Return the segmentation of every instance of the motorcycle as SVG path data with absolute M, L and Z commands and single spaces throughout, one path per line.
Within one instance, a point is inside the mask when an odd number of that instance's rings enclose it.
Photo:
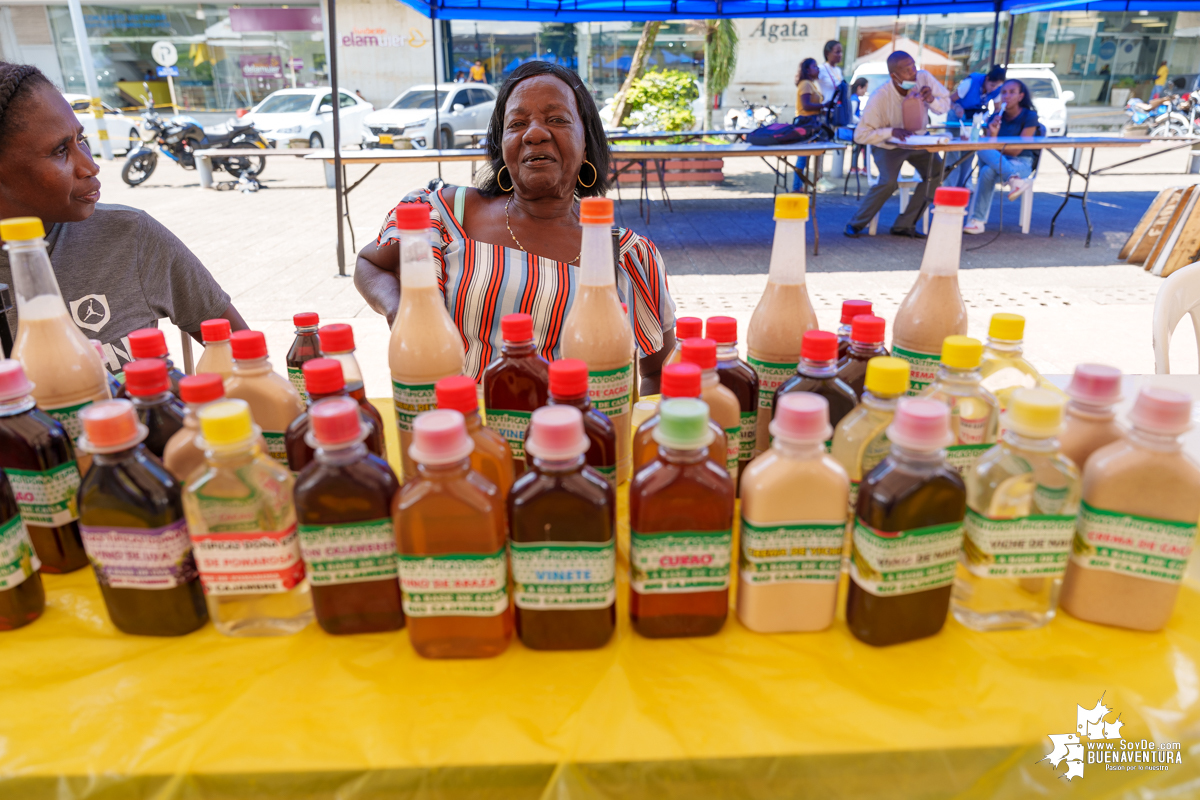
M 1193 122 L 1188 113 L 1192 104 L 1189 95 L 1167 91 L 1165 95 L 1146 104 L 1137 98 L 1130 98 L 1124 109 L 1130 119 L 1128 124 L 1135 127 L 1144 126 L 1149 129 L 1149 136 L 1153 138 L 1163 138 L 1182 137 L 1191 135 L 1193 128 Z M 1177 79 L 1173 83 L 1176 89 L 1182 89 L 1183 79 Z
M 744 88 L 739 91 L 739 99 L 742 104 L 743 109 L 731 108 L 725 115 L 724 122 L 726 130 L 754 130 L 763 126 L 773 124 L 778 121 L 778 111 L 764 101 L 768 100 L 766 95 L 762 96 L 764 103 L 760 105 L 749 101 L 746 97 Z

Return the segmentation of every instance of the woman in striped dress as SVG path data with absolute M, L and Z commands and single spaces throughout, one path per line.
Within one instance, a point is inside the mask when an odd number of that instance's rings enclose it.
M 464 340 L 467 373 L 479 381 L 487 364 L 501 350 L 500 317 L 519 311 L 533 316 L 538 349 L 548 360 L 560 357 L 559 337 L 577 288 L 582 231 L 579 220 L 578 197 L 601 196 L 609 189 L 610 153 L 595 103 L 574 71 L 540 60 L 519 66 L 500 90 L 489 127 L 487 144 L 490 167 L 481 171 L 478 188 L 449 186 L 415 192 L 401 201 L 429 203 L 434 234 L 434 255 L 439 267 L 439 283 L 449 311 Z M 643 394 L 657 392 L 660 367 L 674 345 L 674 304 L 669 294 L 662 257 L 652 242 L 625 228 L 614 229 L 618 293 L 626 304 L 638 351 Z M 359 253 L 355 275 L 356 286 L 372 308 L 392 321 L 399 304 L 399 240 L 394 211 L 388 214 L 378 238 Z

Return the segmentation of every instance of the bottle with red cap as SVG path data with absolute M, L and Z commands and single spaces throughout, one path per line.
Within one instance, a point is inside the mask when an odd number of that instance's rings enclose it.
M 726 449 L 722 464 L 729 473 L 736 487 L 740 449 L 740 409 L 737 396 L 720 382 L 717 372 L 716 343 L 711 339 L 693 339 L 685 340 L 683 348 L 683 362 L 697 365 L 701 370 L 701 398 L 708 406 L 712 420 L 720 426 L 725 435 Z
M 935 208 L 921 266 L 916 281 L 902 302 L 894 318 L 892 354 L 910 362 L 910 395 L 916 395 L 935 379 L 943 341 L 947 336 L 967 334 L 967 312 L 959 288 L 958 277 L 961 249 L 963 221 L 971 192 L 965 188 L 939 187 L 935 194 Z
M 838 376 L 861 398 L 864 386 L 867 364 L 874 357 L 889 356 L 885 343 L 886 323 L 882 318 L 868 314 L 856 316 L 849 327 L 851 328 L 849 346 L 839 362 Z
M 586 465 L 584 455 L 591 446 L 583 427 L 583 414 L 576 408 L 559 404 L 534 410 L 526 442 L 532 461 L 530 470 L 515 482 L 507 502 L 510 535 L 509 550 L 514 586 L 513 598 L 518 636 L 528 648 L 543 650 L 591 649 L 608 643 L 615 628 L 616 502 L 614 489 L 603 475 Z
M 1059 439 L 1063 454 L 1069 458 L 1082 470 L 1091 454 L 1101 447 L 1123 438 L 1124 432 L 1115 420 L 1115 406 L 1121 399 L 1121 371 L 1115 368 L 1098 364 L 1081 364 L 1076 366 L 1072 379 L 1066 390 L 1069 400 L 1066 406 L 1064 427 Z
M 664 366 L 661 375 L 661 395 L 663 399 L 680 397 L 701 398 L 703 370 L 695 363 L 678 363 Z M 658 457 L 659 445 L 652 435 L 661 418 L 657 408 L 654 414 L 642 422 L 634 435 L 633 454 L 635 474 Z M 713 433 L 713 440 L 708 449 L 710 459 L 724 469 L 727 451 L 725 430 L 710 417 L 709 426 Z
M 349 396 L 343 376 L 342 365 L 339 361 L 323 357 L 306 361 L 303 368 L 307 390 L 312 402 L 327 398 Z M 308 439 L 312 421 L 310 412 L 306 410 L 289 424 L 285 436 L 285 442 L 289 467 L 293 473 L 299 473 L 313 460 L 314 451 Z M 386 459 L 386 448 L 382 421 L 377 411 L 368 404 L 371 413 L 364 409 L 362 403 L 356 400 L 361 418 L 368 430 L 364 446 L 374 455 Z
M 739 418 L 738 455 L 739 475 L 753 458 L 757 436 L 757 417 L 759 401 L 759 382 L 757 374 L 751 366 L 739 357 L 737 347 L 737 320 L 727 316 L 715 316 L 707 319 L 707 337 L 717 343 L 717 375 L 721 384 L 734 393 L 739 405 Z
M 614 426 L 607 416 L 592 408 L 588 386 L 587 364 L 577 359 L 560 359 L 549 364 L 549 405 L 572 405 L 579 409 L 583 415 L 585 432 L 591 444 L 585 457 L 586 463 L 606 477 L 612 485 L 616 487 L 616 434 Z
M 339 322 L 319 327 L 318 332 L 321 356 L 340 362 L 346 393 L 361 403 L 369 405 L 366 397 L 365 385 L 361 369 L 355 355 L 355 341 L 353 327 Z
M 181 636 L 205 625 L 208 616 L 183 506 L 182 487 L 143 443 L 149 433 L 130 400 L 97 402 L 80 413 L 85 431 L 78 446 L 93 453 L 94 463 L 81 484 L 78 495 L 81 531 L 110 619 L 118 630 L 129 634 L 153 636 Z
M 0 631 L 14 630 L 35 621 L 44 611 L 45 595 L 40 573 L 40 564 L 23 521 L 17 501 L 5 473 L 0 471 Z
M 169 440 L 184 427 L 185 407 L 171 391 L 166 362 L 157 358 L 145 358 L 125 365 L 125 387 L 136 410 L 141 423 L 147 427 L 149 433 L 142 444 L 158 458 L 162 458 Z
M 20 362 L 14 359 L 0 359 L 0 466 L 6 474 L 43 572 L 54 574 L 67 573 L 80 569 L 88 564 L 78 525 L 77 491 L 82 479 L 72 438 L 60 423 L 36 406 L 33 384 L 28 380 Z
M 131 332 L 128 337 L 130 354 L 135 360 L 150 359 L 158 359 L 164 361 L 169 381 L 169 391 L 178 399 L 179 382 L 185 375 L 182 371 L 178 370 L 170 359 L 164 333 L 156 328 L 146 328 Z
M 549 389 L 549 363 L 537 351 L 533 335 L 533 320 L 529 314 L 517 313 L 506 315 L 501 319 L 502 345 L 500 355 L 487 366 L 482 378 L 486 424 L 506 440 L 512 453 L 514 474 L 519 477 L 526 469 L 524 442 L 532 412 L 547 404 Z
M 901 398 L 887 434 L 892 450 L 863 480 L 857 503 L 846 610 L 846 625 L 857 639 L 878 647 L 932 636 L 941 630 L 947 618 L 955 574 L 964 536 L 963 523 L 966 507 L 966 486 L 957 471 L 946 463 L 946 448 L 952 441 L 949 409 L 941 402 L 923 398 Z
M 496 656 L 506 649 L 513 632 L 513 614 L 509 603 L 506 543 L 508 529 L 505 499 L 496 487 L 471 468 L 470 456 L 474 446 L 461 413 L 447 408 L 421 413 L 414 421 L 410 456 L 418 465 L 416 473 L 402 488 L 394 508 L 401 589 L 410 640 L 415 651 L 425 658 L 476 658 Z
M 318 334 L 319 316 L 316 312 L 302 312 L 294 315 L 295 337 L 286 357 L 286 366 L 288 379 L 301 397 L 307 403 L 311 401 L 306 390 L 302 368 L 306 361 L 323 356 Z
M 838 340 L 838 356 L 840 361 L 845 358 L 850 349 L 853 331 L 852 325 L 854 317 L 860 315 L 872 315 L 872 305 L 871 301 L 856 299 L 843 300 L 841 308 L 840 322 L 836 332 Z M 885 355 L 885 352 L 878 355 Z
M 184 483 L 206 464 L 205 453 L 199 438 L 199 426 L 197 412 L 207 405 L 225 398 L 224 385 L 220 375 L 213 373 L 203 373 L 184 378 L 180 383 L 180 397 L 185 405 L 183 427 L 172 436 L 165 447 L 162 459 L 165 467 L 179 482 Z M 259 436 L 258 444 L 263 452 L 267 451 L 266 441 Z
M 663 366 L 682 362 L 682 346 L 684 341 L 689 338 L 703 338 L 703 320 L 698 317 L 678 317 L 674 329 L 675 345 Z
M 772 407 L 772 415 L 780 397 L 791 392 L 805 391 L 824 396 L 829 403 L 831 424 L 835 427 L 858 403 L 858 395 L 838 376 L 837 341 L 835 334 L 826 331 L 810 330 L 803 335 L 800 361 L 793 376 L 778 387 Z
M 230 341 L 231 333 L 231 326 L 228 320 L 221 318 L 202 321 L 201 326 L 201 333 L 204 349 L 195 367 L 196 374 L 213 373 L 220 375 L 224 381 L 232 375 L 233 359 Z
M 314 391 L 314 401 L 308 413 L 310 446 L 315 449 L 315 458 L 297 478 L 294 493 L 301 551 L 307 567 L 316 621 L 328 633 L 335 635 L 391 631 L 405 626 L 398 577 L 394 528 L 391 511 L 401 485 L 385 460 L 369 451 L 365 442 L 372 433 L 353 397 L 335 396 L 317 399 Z M 305 363 L 307 385 L 313 389 L 313 367 L 330 359 L 314 359 Z
M 264 333 L 256 331 L 239 331 L 231 335 L 231 347 L 234 360 L 233 374 L 226 384 L 226 396 L 230 399 L 239 399 L 248 402 L 254 424 L 258 426 L 268 446 L 268 455 L 283 465 L 287 465 L 286 432 L 291 422 L 306 410 L 305 402 L 292 383 L 274 371 L 269 361 Z
M 389 344 L 389 360 L 402 462 L 403 481 L 415 475 L 416 467 L 409 454 L 412 437 L 412 423 L 418 413 L 436 408 L 435 383 L 443 377 L 464 374 L 465 360 L 463 338 L 446 308 L 430 243 L 430 206 L 424 202 L 400 203 L 395 209 L 396 225 L 400 234 L 400 282 L 402 289 Z M 477 376 L 484 365 L 476 364 L 466 374 Z
M 479 412 L 477 387 L 474 381 L 466 376 L 453 376 L 439 380 L 435 386 L 438 409 L 454 409 L 463 415 L 468 433 L 474 444 L 471 460 L 472 468 L 498 488 L 502 497 L 506 496 L 514 480 L 511 451 L 505 438 L 494 430 L 483 425 Z

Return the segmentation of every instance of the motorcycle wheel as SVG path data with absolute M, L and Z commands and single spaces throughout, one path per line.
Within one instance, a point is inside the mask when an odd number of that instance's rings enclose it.
M 121 172 L 122 179 L 127 185 L 134 187 L 144 183 L 154 172 L 157 162 L 157 154 L 148 151 L 134 152 L 127 158 Z
M 262 173 L 266 163 L 264 157 L 232 157 L 219 159 L 222 168 L 235 177 L 240 177 L 244 174 L 250 177 L 254 177 Z M 230 142 L 230 146 L 239 148 L 254 147 L 266 149 L 268 144 L 256 133 L 238 137 Z M 216 166 L 218 159 L 214 159 L 214 166 Z

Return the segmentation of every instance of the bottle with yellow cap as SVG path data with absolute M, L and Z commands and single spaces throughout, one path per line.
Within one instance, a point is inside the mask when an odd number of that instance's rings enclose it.
M 758 375 L 759 384 L 755 454 L 770 449 L 771 439 L 769 428 L 776 389 L 795 374 L 800 357 L 803 336 L 806 331 L 819 328 L 806 288 L 806 229 L 809 198 L 802 194 L 780 194 L 775 199 L 774 217 L 776 225 L 766 287 L 753 313 L 746 335 L 748 361 Z
M 963 335 L 947 336 L 943 343 L 937 377 L 921 394 L 945 403 L 951 409 L 951 427 L 956 442 L 948 448 L 947 462 L 962 474 L 973 465 L 980 455 L 997 441 L 999 426 L 1000 409 L 998 399 L 981 385 L 980 365 L 983 347 L 978 340 Z
M 1071 552 L 1081 493 L 1080 471 L 1061 451 L 1058 436 L 1062 428 L 1064 401 L 1060 395 L 1039 389 L 1017 389 L 1004 416 L 1004 432 L 999 443 L 988 450 L 964 475 L 967 488 L 966 535 L 951 604 L 956 620 L 975 630 L 1029 629 L 1044 626 L 1055 616 L 1063 577 Z
M 1045 381 L 1035 367 L 1023 357 L 1023 338 L 1025 319 L 1022 315 L 1008 313 L 996 313 L 991 316 L 987 342 L 983 350 L 981 367 L 982 385 L 997 397 L 1002 411 L 1006 409 L 1012 393 L 1019 388 L 1043 388 L 1061 394 L 1060 390 Z
M 218 631 L 229 636 L 263 636 L 295 634 L 313 619 L 312 603 L 299 543 L 291 472 L 261 450 L 258 426 L 252 425 L 249 406 L 244 400 L 230 399 L 209 403 L 197 411 L 207 467 L 192 477 L 185 486 L 184 506 L 196 560 L 212 620 Z

